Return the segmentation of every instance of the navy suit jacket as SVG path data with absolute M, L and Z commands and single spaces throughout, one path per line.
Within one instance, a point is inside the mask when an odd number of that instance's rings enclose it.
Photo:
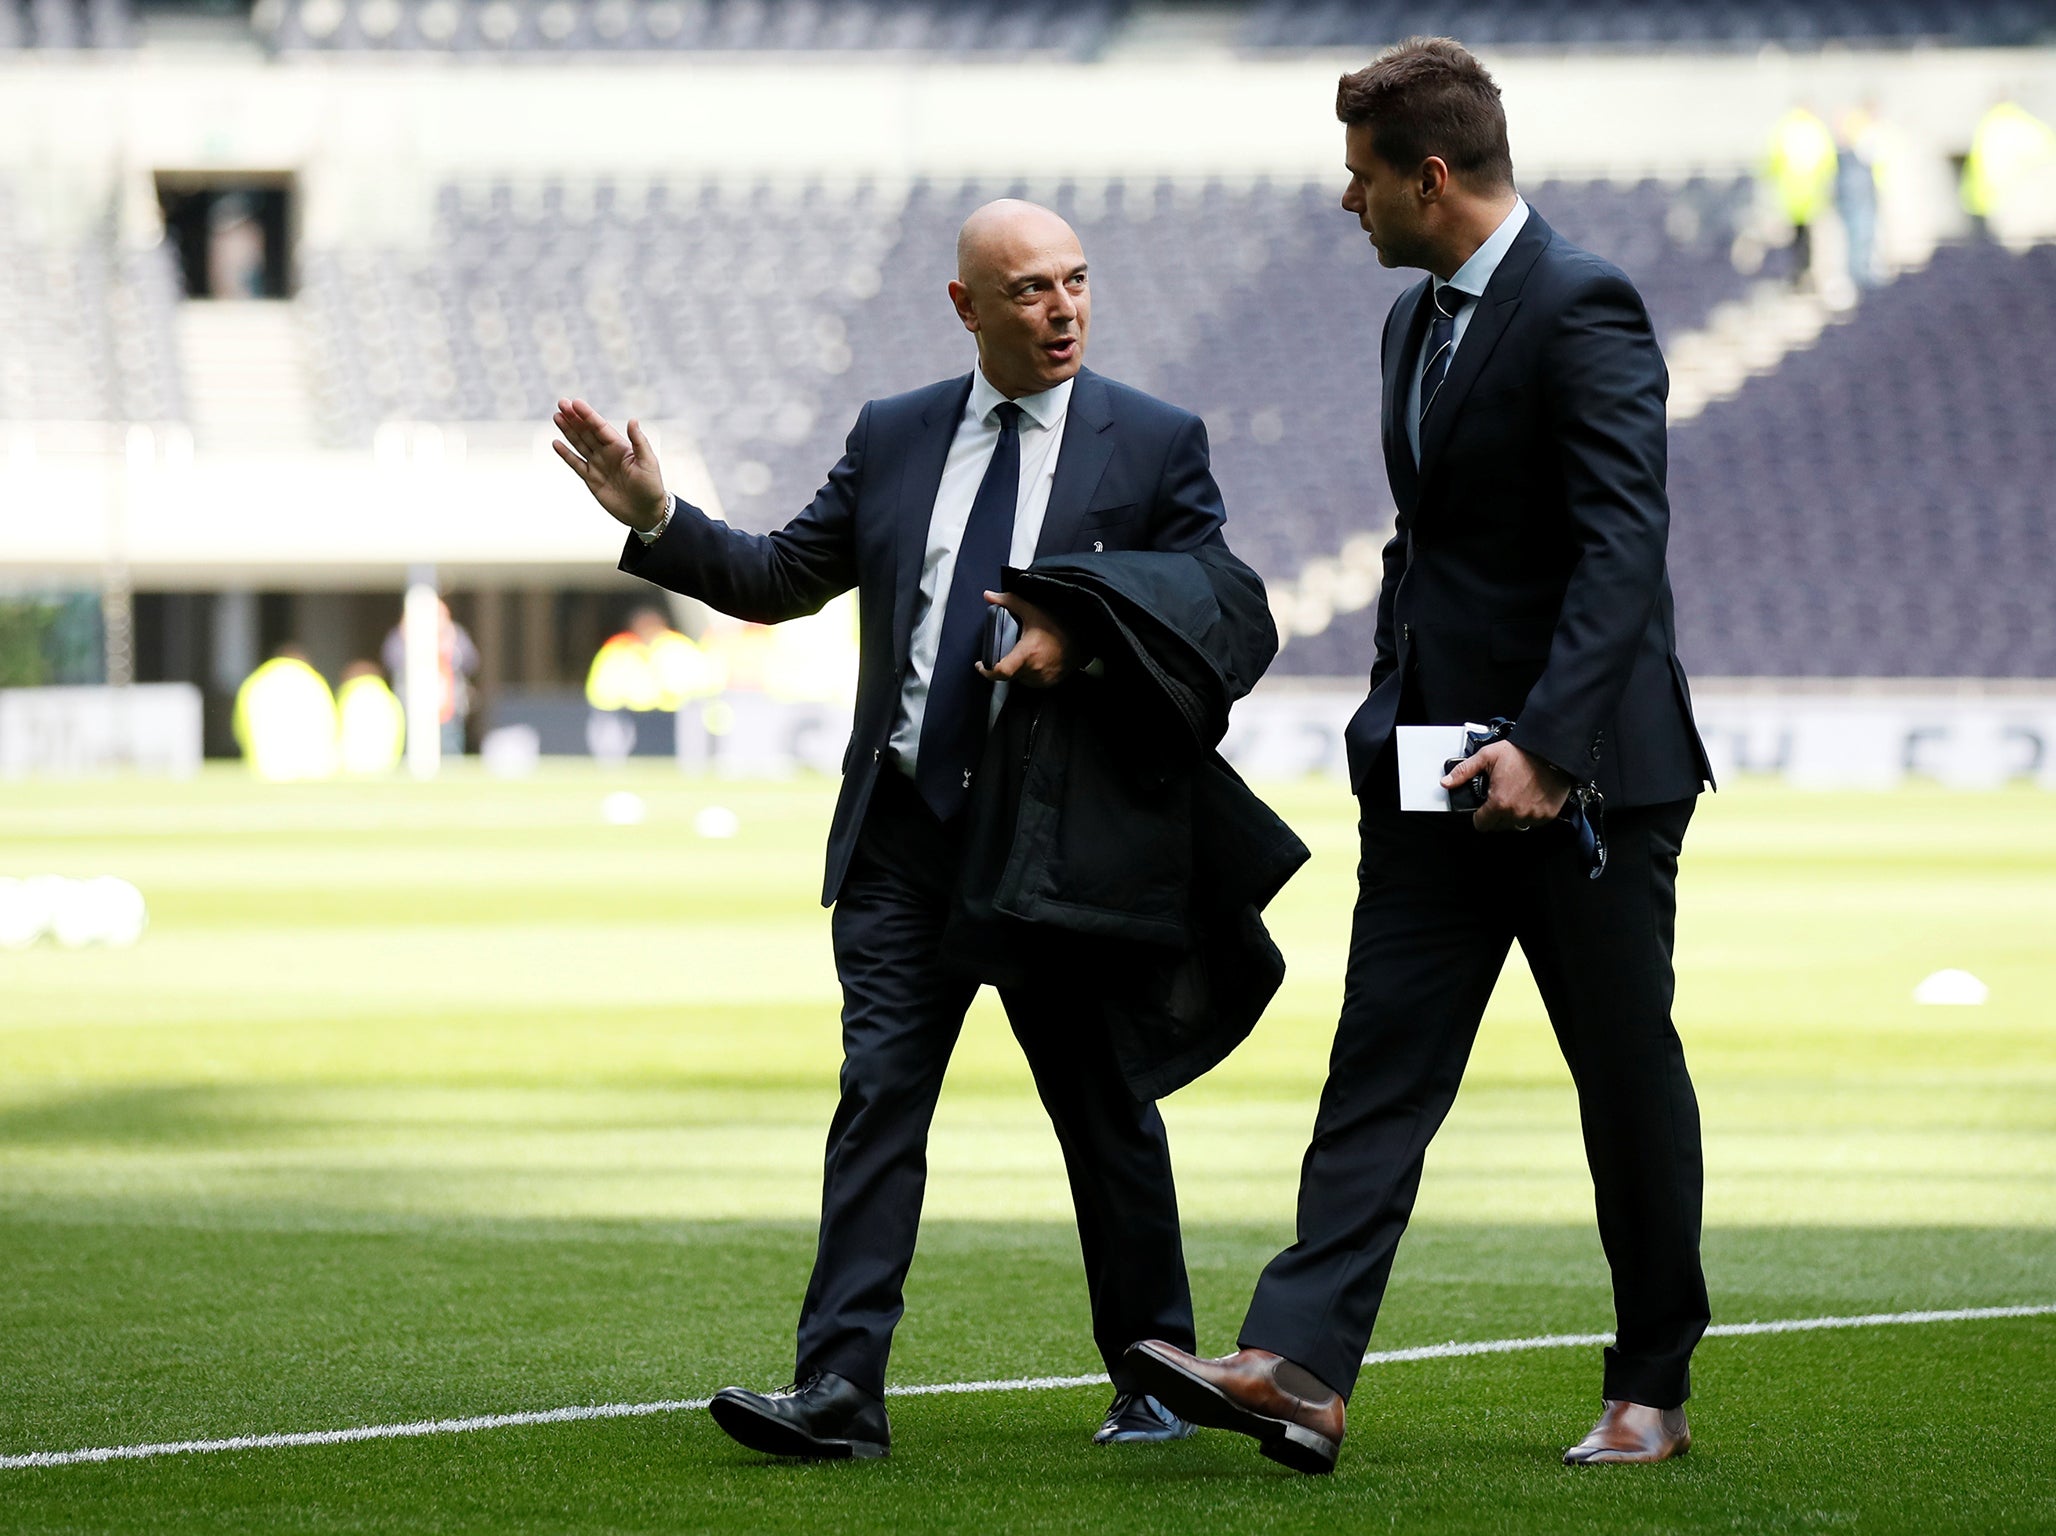
M 1616 267 L 1562 239 L 1533 210 L 1480 298 L 1423 430 L 1417 467 L 1400 417 L 1432 308 L 1426 278 L 1396 301 L 1382 332 L 1383 448 L 1398 519 L 1385 551 L 1370 694 L 1346 732 L 1353 782 L 1362 793 L 1397 724 L 1515 718 L 1514 742 L 1624 805 L 1658 804 L 1694 795 L 1711 776 L 1676 651 L 1674 607 L 1667 571 L 1666 368 L 1639 293 Z
M 739 531 L 680 501 L 665 534 L 649 545 L 631 532 L 619 568 L 746 620 L 771 624 L 811 613 L 853 586 L 859 593 L 860 655 L 853 732 L 845 754 L 843 783 L 831 826 L 822 901 L 829 906 L 839 894 L 877 775 L 889 741 L 899 714 L 931 517 L 949 449 L 969 396 L 973 377 L 967 375 L 864 405 L 847 439 L 846 451 L 809 507 L 783 529 L 764 536 Z M 1197 416 L 1083 369 L 1073 385 L 1056 472 L 1036 550 L 1037 557 L 1093 550 L 1186 550 L 1219 538 L 1225 514 L 1211 470 L 1205 427 Z

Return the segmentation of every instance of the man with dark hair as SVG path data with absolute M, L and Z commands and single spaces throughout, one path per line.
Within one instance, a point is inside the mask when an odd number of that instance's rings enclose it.
M 1602 1419 L 1565 1462 L 1660 1461 L 1687 1449 L 1688 1360 L 1709 1319 L 1699 1255 L 1702 1173 L 1698 1109 L 1672 1016 L 1676 866 L 1696 796 L 1711 776 L 1676 653 L 1666 558 L 1666 369 L 1640 295 L 1619 270 L 1557 236 L 1515 191 L 1500 96 L 1487 71 L 1456 42 L 1415 39 L 1341 80 L 1336 110 L 1346 128 L 1347 210 L 1357 217 L 1383 264 L 1429 271 L 1391 310 L 1382 332 L 1383 450 L 1399 516 L 1385 555 L 1370 693 L 1347 730 L 1352 776 L 1362 806 L 1360 881 L 1338 1034 L 1300 1189 L 1296 1240 L 1262 1275 L 1233 1355 L 1207 1360 L 1157 1340 L 1131 1348 L 1136 1380 L 1186 1419 L 1257 1436 L 1267 1456 L 1308 1472 L 1332 1470 L 1344 1432 L 1345 1411 L 1434 1134 L 1452 1104 L 1483 1011 L 1512 943 L 1525 953 L 1574 1079 L 1617 1313 L 1616 1341 L 1605 1353 Z M 1472 817 L 1399 811 L 1395 726 L 1494 720 L 1496 735 L 1441 781 L 1450 790 L 1489 776 L 1489 793 Z M 1604 838 L 1586 845 L 1560 813 L 1596 805 L 1604 793 Z

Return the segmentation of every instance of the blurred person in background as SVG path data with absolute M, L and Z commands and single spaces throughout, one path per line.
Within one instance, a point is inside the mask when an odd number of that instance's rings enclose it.
M 251 770 L 262 780 L 279 782 L 330 777 L 337 768 L 337 706 L 328 684 L 297 645 L 288 643 L 252 672 L 237 691 L 232 718 L 233 733 Z
M 1879 191 L 1882 175 L 1879 159 L 1877 121 L 1874 109 L 1867 104 L 1841 112 L 1836 123 L 1837 152 L 1834 201 L 1846 238 L 1848 276 L 1858 290 L 1873 288 L 1883 279 L 1878 250 Z
M 265 265 L 265 237 L 247 195 L 229 194 L 216 200 L 208 211 L 207 255 L 209 294 L 222 299 L 252 299 L 264 297 Z
M 1838 158 L 1834 133 L 1809 106 L 1795 104 L 1773 128 L 1765 174 L 1779 213 L 1792 227 L 1793 284 L 1803 285 L 1816 280 L 1814 224 L 1833 204 L 1837 175 Z
M 405 737 L 405 712 L 400 700 L 387 684 L 377 662 L 358 659 L 345 668 L 336 696 L 341 766 L 345 772 L 365 776 L 393 772 L 402 759 Z
M 1398 512 L 1379 594 L 1369 695 L 1345 731 L 1353 785 L 1361 804 L 1361 862 L 1340 1019 L 1299 1190 L 1296 1241 L 1262 1272 L 1232 1355 L 1207 1360 L 1164 1340 L 1131 1349 L 1137 1380 L 1184 1418 L 1257 1437 L 1266 1455 L 1307 1473 L 1332 1472 L 1345 1433 L 1346 1409 L 1421 1180 L 1428 1146 L 1453 1104 L 1488 1000 L 1515 941 L 1526 958 L 1576 1086 L 1600 1234 L 1613 1281 L 1618 1338 L 1604 1353 L 1601 1419 L 1565 1463 L 1650 1462 L 1686 1450 L 1690 1358 L 1710 1318 L 1699 1249 L 1703 1175 L 1698 1106 L 1671 1014 L 1677 861 L 1708 767 L 1675 651 L 1674 606 L 1667 574 L 1666 369 L 1642 297 L 1619 269 L 1560 238 L 1517 192 L 1500 90 L 1471 53 L 1449 39 L 1410 39 L 1339 82 L 1349 180 L 1343 199 L 1385 265 L 1428 271 L 1389 311 L 1381 333 L 1384 462 Z M 1397 727 L 1494 721 L 1496 735 L 1439 781 L 1449 791 L 1488 776 L 1483 806 L 1469 815 L 1400 809 Z M 1582 819 L 1603 790 L 1607 855 L 1561 820 L 1574 799 Z
M 439 719 L 442 752 L 448 755 L 462 755 L 465 743 L 465 723 L 472 706 L 471 679 L 477 675 L 481 659 L 474 642 L 464 627 L 456 622 L 446 600 L 438 600 L 437 668 L 439 683 Z M 382 645 L 381 658 L 393 688 L 405 698 L 406 646 L 404 621 L 390 629 Z
M 1180 552 L 1236 565 L 1256 593 L 1257 614 L 1232 621 L 1255 658 L 1241 676 L 1252 684 L 1277 646 L 1258 581 L 1225 551 L 1222 508 L 1200 419 L 1082 368 L 1092 307 L 1086 261 L 1072 228 L 1046 208 L 1007 199 L 978 209 L 961 229 L 950 299 L 977 346 L 974 372 L 865 405 L 814 504 L 782 530 L 763 537 L 732 529 L 671 495 L 637 421 L 621 434 L 581 400 L 559 402 L 557 451 L 609 514 L 630 529 L 621 568 L 739 617 L 772 624 L 812 613 L 854 586 L 860 595 L 860 671 L 852 737 L 830 836 L 824 891 L 844 998 L 842 1094 L 829 1131 L 817 1257 L 800 1318 L 794 1385 L 776 1394 L 725 1388 L 711 1404 L 716 1421 L 740 1443 L 771 1454 L 819 1458 L 886 1455 L 885 1369 L 924 1201 L 927 1135 L 947 1064 L 981 977 L 947 949 L 978 826 L 1006 782 L 1009 754 L 985 747 L 1021 718 L 1045 719 L 1100 681 L 1084 642 L 1036 605 L 999 591 L 1005 568 L 1083 552 Z M 1101 977 L 1049 963 L 998 989 L 1054 1127 L 1069 1171 L 1097 1342 L 1116 1390 L 1096 1442 L 1180 1439 L 1191 1427 L 1133 1388 L 1121 1356 L 1128 1340 L 1155 1332 L 1192 1343 L 1192 1314 L 1166 1133 L 1153 1099 L 1133 1088 Z M 1011 615 L 1019 636 L 991 668 L 982 662 L 994 605 Z M 1190 876 L 1124 866 L 1130 885 L 1173 879 L 1188 904 Z M 1121 852 L 1121 839 L 1107 836 L 1079 856 Z
M 1960 190 L 1963 206 L 1985 233 L 2002 240 L 2030 239 L 2056 233 L 2056 131 L 2011 98 L 1998 100 L 1979 121 L 1963 165 Z
M 586 734 L 589 751 L 602 762 L 619 763 L 635 750 L 639 734 L 634 716 L 652 712 L 678 714 L 689 702 L 719 694 L 727 684 L 728 668 L 724 657 L 672 628 L 664 612 L 645 604 L 632 611 L 625 629 L 608 638 L 596 653 L 586 678 L 586 699 L 594 714 L 588 719 Z
M 625 628 L 605 641 L 596 654 L 587 674 L 586 691 L 589 706 L 599 711 L 677 711 L 688 701 L 719 693 L 726 684 L 722 664 L 689 637 L 672 628 L 664 612 L 646 604 L 632 611 Z

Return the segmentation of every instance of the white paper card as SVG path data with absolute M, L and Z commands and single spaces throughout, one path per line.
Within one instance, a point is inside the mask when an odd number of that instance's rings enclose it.
M 1465 724 L 1421 726 L 1399 725 L 1397 729 L 1398 770 L 1401 811 L 1451 812 L 1448 791 L 1441 784 L 1447 761 L 1464 756 Z

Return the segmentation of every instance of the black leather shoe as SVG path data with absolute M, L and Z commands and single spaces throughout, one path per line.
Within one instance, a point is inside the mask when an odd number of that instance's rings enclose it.
M 1121 1392 L 1113 1400 L 1103 1424 L 1093 1437 L 1094 1444 L 1164 1443 L 1188 1438 L 1194 1433 L 1196 1427 L 1166 1408 L 1155 1398 L 1145 1394 Z
M 884 1458 L 889 1452 L 890 1432 L 883 1402 L 845 1379 L 829 1373 L 817 1373 L 806 1380 L 775 1393 L 763 1394 L 736 1387 L 723 1388 L 710 1402 L 711 1417 L 729 1436 L 746 1447 L 768 1455 L 807 1459 Z

